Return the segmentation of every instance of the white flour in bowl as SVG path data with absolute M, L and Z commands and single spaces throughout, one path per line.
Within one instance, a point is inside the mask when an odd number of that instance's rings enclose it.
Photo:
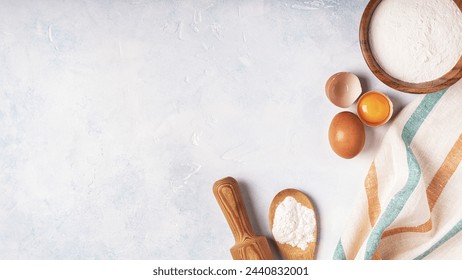
M 369 41 L 374 57 L 383 70 L 393 77 L 407 82 L 416 83 L 430 81 L 441 77 L 454 67 L 462 55 L 462 13 L 453 0 L 383 0 L 376 9 L 371 20 L 369 30 Z

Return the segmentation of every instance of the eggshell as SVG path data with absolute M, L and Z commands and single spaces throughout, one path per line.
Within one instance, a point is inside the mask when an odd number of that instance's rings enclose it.
M 330 125 L 329 130 L 329 142 L 332 149 L 335 153 L 341 157 L 348 159 L 352 158 L 359 154 L 363 148 L 365 143 L 365 131 L 364 126 L 360 119 L 354 114 L 350 112 L 345 111 L 335 115 Z
M 351 106 L 358 98 L 362 92 L 362 88 L 358 77 L 352 73 L 348 72 L 340 72 L 331 76 L 326 83 L 325 88 L 327 98 L 335 105 L 342 108 L 347 108 Z

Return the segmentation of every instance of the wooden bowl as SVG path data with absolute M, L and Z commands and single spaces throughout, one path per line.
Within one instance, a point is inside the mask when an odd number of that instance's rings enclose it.
M 439 78 L 431 81 L 419 83 L 411 83 L 400 80 L 391 76 L 385 72 L 374 58 L 369 42 L 369 27 L 374 11 L 381 2 L 381 0 L 370 0 L 363 13 L 360 24 L 359 34 L 361 50 L 364 58 L 368 66 L 377 78 L 390 87 L 399 91 L 418 94 L 425 94 L 435 92 L 449 87 L 459 80 L 462 76 L 462 56 L 455 66 L 447 73 Z M 462 10 L 462 0 L 454 0 L 457 6 Z

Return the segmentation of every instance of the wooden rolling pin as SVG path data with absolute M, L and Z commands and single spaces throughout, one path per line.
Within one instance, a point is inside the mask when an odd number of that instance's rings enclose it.
M 272 260 L 273 256 L 266 237 L 264 236 L 257 236 L 253 230 L 249 220 L 237 181 L 234 178 L 228 177 L 215 182 L 213 189 L 214 194 L 230 227 L 235 239 L 235 244 L 230 250 L 232 256 L 234 260 Z

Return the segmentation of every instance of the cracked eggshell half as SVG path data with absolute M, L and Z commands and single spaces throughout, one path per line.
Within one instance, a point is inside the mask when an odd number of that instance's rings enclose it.
M 362 89 L 360 81 L 358 77 L 352 73 L 348 72 L 340 72 L 331 76 L 327 81 L 325 87 L 326 95 L 329 100 L 335 105 L 342 108 L 347 108 L 351 106 L 358 98 L 362 94 Z

